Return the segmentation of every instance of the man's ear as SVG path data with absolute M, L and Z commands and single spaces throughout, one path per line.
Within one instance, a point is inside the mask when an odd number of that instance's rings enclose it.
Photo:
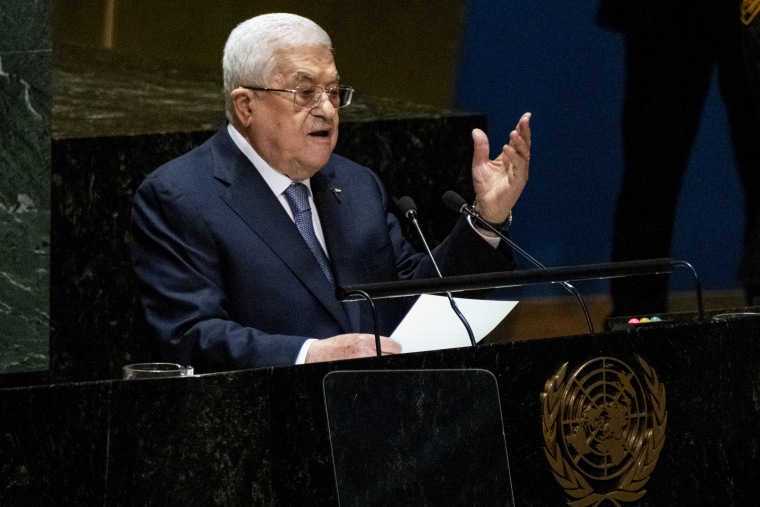
M 236 88 L 231 92 L 231 96 L 234 107 L 235 114 L 241 126 L 247 127 L 250 124 L 253 110 L 253 93 L 250 91 L 243 88 Z

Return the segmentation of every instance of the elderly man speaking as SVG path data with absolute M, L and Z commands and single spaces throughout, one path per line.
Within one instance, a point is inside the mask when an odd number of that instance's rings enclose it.
M 227 123 L 204 144 L 158 168 L 146 178 L 135 195 L 132 214 L 133 260 L 148 321 L 159 337 L 163 359 L 193 366 L 200 372 L 287 365 L 376 355 L 372 316 L 366 304 L 342 304 L 335 297 L 335 286 L 437 276 L 428 256 L 415 252 L 402 235 L 397 219 L 388 212 L 386 191 L 373 171 L 332 153 L 338 137 L 339 110 L 351 104 L 353 89 L 340 83 L 329 36 L 313 21 L 291 14 L 267 14 L 247 20 L 232 30 L 224 50 L 223 65 Z M 496 160 L 490 160 L 488 136 L 480 130 L 473 130 L 474 152 L 472 170 L 476 208 L 486 221 L 505 225 L 527 181 L 530 152 L 530 113 L 525 113 Z M 462 217 L 448 236 L 433 252 L 443 274 L 455 275 L 512 269 L 512 251 Z M 393 299 L 377 302 L 381 334 L 389 335 L 408 310 L 408 301 Z M 397 343 L 383 335 L 382 352 L 390 354 L 401 352 Z

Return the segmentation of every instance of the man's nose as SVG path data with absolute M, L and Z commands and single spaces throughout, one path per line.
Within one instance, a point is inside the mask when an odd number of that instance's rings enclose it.
M 329 99 L 326 91 L 323 90 L 320 102 L 316 107 L 311 110 L 313 115 L 323 117 L 331 121 L 335 116 L 337 112 L 337 109 L 332 103 Z

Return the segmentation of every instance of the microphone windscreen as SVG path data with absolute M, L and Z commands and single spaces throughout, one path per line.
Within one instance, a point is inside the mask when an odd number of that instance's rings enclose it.
M 459 213 L 461 213 L 464 206 L 466 206 L 466 202 L 464 198 L 457 193 L 449 189 L 443 196 L 443 200 L 446 205 L 451 209 Z
M 414 201 L 411 197 L 407 196 L 402 196 L 397 202 L 398 205 L 403 214 L 403 215 L 407 216 L 408 213 L 411 212 L 417 213 L 417 209 L 416 205 Z

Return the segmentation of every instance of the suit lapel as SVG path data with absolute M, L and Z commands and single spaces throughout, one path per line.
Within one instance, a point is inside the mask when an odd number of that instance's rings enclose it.
M 277 198 L 255 168 L 235 145 L 224 127 L 219 141 L 214 148 L 214 176 L 226 185 L 220 192 L 220 196 L 230 207 L 290 269 L 293 273 L 320 302 L 346 332 L 350 332 L 352 328 L 340 302 L 336 300 L 334 292 L 316 260 L 292 221 L 285 211 Z
M 351 211 L 356 209 L 352 200 L 350 190 L 350 182 L 340 179 L 332 169 L 332 164 L 328 165 L 311 178 L 311 188 L 320 219 L 337 286 L 359 283 L 358 276 L 354 264 L 355 255 L 353 254 L 352 229 L 354 222 Z M 342 305 L 352 324 L 352 329 L 360 329 L 361 309 L 362 303 L 353 302 Z

